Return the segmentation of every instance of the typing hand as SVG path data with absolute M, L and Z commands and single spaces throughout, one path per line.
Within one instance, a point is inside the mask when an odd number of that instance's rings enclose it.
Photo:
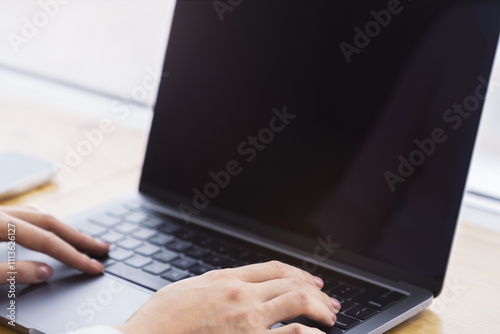
M 109 246 L 103 242 L 95 240 L 89 236 L 82 234 L 70 226 L 66 225 L 49 215 L 42 213 L 36 209 L 25 207 L 0 207 L 0 241 L 12 241 L 15 237 L 15 246 L 21 245 L 32 250 L 44 253 L 70 266 L 89 274 L 99 274 L 103 269 L 103 265 L 97 261 L 79 251 L 98 256 L 106 255 Z M 52 274 L 52 268 L 45 264 L 38 262 L 16 260 L 15 264 L 16 278 L 16 283 L 23 284 L 39 283 L 48 279 Z M 0 284 L 7 284 L 8 272 L 12 271 L 6 262 L 0 264 Z
M 206 333 L 228 334 L 243 333 L 296 334 L 323 333 L 319 330 L 298 324 L 291 324 L 275 329 L 268 329 L 275 323 L 303 315 L 328 326 L 333 325 L 340 306 L 338 301 L 329 297 L 320 290 L 323 284 L 321 280 L 299 269 L 276 261 L 255 264 L 233 269 L 215 270 L 200 276 L 186 279 L 169 285 L 161 289 L 125 323 L 116 327 L 125 334 L 138 333 L 156 334 L 169 333 L 183 334 Z

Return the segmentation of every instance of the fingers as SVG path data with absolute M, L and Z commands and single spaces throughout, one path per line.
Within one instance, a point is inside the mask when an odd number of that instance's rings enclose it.
M 276 328 L 269 331 L 270 334 L 320 334 L 324 334 L 324 332 L 318 329 L 314 328 L 308 327 L 304 325 L 296 323 L 292 323 L 287 325 Z
M 1 210 L 12 216 L 33 224 L 43 229 L 54 233 L 81 251 L 97 256 L 105 255 L 108 251 L 109 245 L 106 243 L 95 239 L 78 231 L 72 227 L 63 223 L 52 216 L 42 213 L 33 208 L 27 207 L 5 207 Z
M 326 303 L 304 290 L 293 290 L 264 303 L 262 309 L 265 310 L 267 325 L 270 326 L 278 322 L 291 319 L 301 315 L 328 326 L 333 326 L 336 320 L 336 316 L 334 312 L 332 312 L 331 303 Z
M 16 242 L 32 250 L 44 253 L 60 261 L 65 264 L 89 274 L 95 274 L 99 273 L 104 269 L 103 265 L 96 260 L 90 258 L 86 255 L 81 253 L 54 233 L 49 231 L 44 230 L 37 226 L 29 224 L 17 218 L 11 217 L 6 218 L 4 214 L 4 217 L 0 217 L 0 236 L 5 241 L 7 236 L 8 224 L 15 224 L 15 238 Z
M 271 321 L 267 325 L 272 325 L 277 322 L 293 318 L 297 316 L 302 315 L 326 325 L 332 326 L 336 320 L 336 314 L 339 310 L 339 303 L 322 292 L 320 290 L 323 285 L 322 281 L 317 279 L 309 273 L 289 265 L 276 261 L 272 261 L 265 263 L 261 263 L 233 269 L 238 277 L 243 281 L 254 283 L 262 302 L 264 301 L 263 308 L 267 320 Z
M 275 279 L 295 277 L 300 278 L 312 285 L 322 287 L 323 283 L 320 279 L 316 279 L 310 274 L 305 271 L 278 261 L 270 261 L 268 262 L 249 265 L 242 267 L 233 269 L 237 274 L 237 275 L 242 281 L 250 283 L 257 283 Z
M 7 274 L 12 271 L 16 272 L 15 277 L 15 284 L 31 284 L 40 283 L 45 281 L 51 276 L 53 271 L 51 267 L 39 262 L 23 261 L 16 261 L 15 267 L 14 271 L 10 268 L 7 262 L 0 263 L 0 284 L 7 284 L 9 283 L 8 279 L 15 275 Z
M 255 284 L 254 287 L 258 289 L 261 300 L 265 302 L 278 297 L 289 292 L 297 290 L 302 290 L 327 305 L 331 312 L 338 313 L 340 308 L 340 303 L 327 295 L 323 292 L 315 285 L 314 286 L 309 282 L 296 277 L 291 278 L 277 279 Z

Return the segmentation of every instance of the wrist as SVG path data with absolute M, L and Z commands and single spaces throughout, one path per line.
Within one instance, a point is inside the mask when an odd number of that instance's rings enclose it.
M 128 320 L 124 323 L 113 327 L 123 334 L 135 334 L 139 333 L 150 334 L 163 334 L 168 333 L 166 329 L 157 328 L 154 323 L 147 324 L 135 321 Z

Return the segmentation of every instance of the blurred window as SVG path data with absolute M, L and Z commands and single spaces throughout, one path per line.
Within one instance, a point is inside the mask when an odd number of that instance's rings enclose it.
M 175 0 L 47 0 L 6 0 L 0 2 L 0 18 L 2 34 L 0 41 L 0 65 L 6 67 L 115 97 L 129 99 L 134 86 L 141 85 L 144 77 L 151 71 L 160 71 L 175 4 Z M 153 105 L 156 98 L 156 91 L 145 98 L 139 98 L 137 102 L 149 106 Z

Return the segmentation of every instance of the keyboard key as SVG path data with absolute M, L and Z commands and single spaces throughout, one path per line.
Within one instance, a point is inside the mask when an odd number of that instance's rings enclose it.
M 199 264 L 192 267 L 190 268 L 190 272 L 191 272 L 197 275 L 201 275 L 209 271 L 216 269 L 216 268 L 207 264 Z
M 148 264 L 153 261 L 151 259 L 140 255 L 134 255 L 133 257 L 126 260 L 125 263 L 131 266 L 138 268 L 140 268 Z
M 149 264 L 145 267 L 142 269 L 145 271 L 155 275 L 158 275 L 162 273 L 171 268 L 169 264 L 166 264 L 154 261 L 153 263 Z
M 337 320 L 335 324 L 335 326 L 345 330 L 350 328 L 360 323 L 360 321 L 354 318 L 347 316 L 343 314 L 340 313 L 335 316 L 337 316 Z
M 97 237 L 100 239 L 109 243 L 114 243 L 119 241 L 123 239 L 124 237 L 124 235 L 120 233 L 112 231 L 108 231 L 108 232 Z
M 376 313 L 376 310 L 366 306 L 360 305 L 358 305 L 348 310 L 345 314 L 349 315 L 361 320 L 364 320 Z
M 333 328 L 328 329 L 328 333 L 331 334 L 341 334 L 344 332 L 339 328 L 335 327 L 331 327 Z
M 151 228 L 156 229 L 163 224 L 163 220 L 161 218 L 153 216 L 148 216 L 148 218 L 141 223 L 143 225 Z
M 243 266 L 248 264 L 248 263 L 241 261 L 232 259 L 231 258 L 230 263 L 227 267 L 235 268 Z
M 174 268 L 172 268 L 160 276 L 162 277 L 173 282 L 189 277 L 189 272 L 181 270 Z
M 167 250 L 161 250 L 161 251 L 153 256 L 153 259 L 163 262 L 169 262 L 177 258 L 179 255 L 178 253 Z
M 392 291 L 390 291 L 380 295 L 368 292 L 363 293 L 353 298 L 357 302 L 374 308 L 378 310 L 384 309 L 393 303 L 398 301 L 405 297 L 403 294 Z
M 124 234 L 128 234 L 137 229 L 138 227 L 135 225 L 128 223 L 123 223 L 119 225 L 114 227 L 114 230 Z
M 326 327 L 319 323 L 307 318 L 303 316 L 299 316 L 294 318 L 287 320 L 282 321 L 283 324 L 299 323 L 309 327 L 311 327 L 319 329 L 322 333 L 334 334 L 345 333 L 340 328 L 336 327 Z
M 113 259 L 118 261 L 122 261 L 134 255 L 134 253 L 133 252 L 119 247 L 115 247 L 113 250 L 109 251 L 108 256 Z
M 150 256 L 159 252 L 161 249 L 160 247 L 149 244 L 146 244 L 136 249 L 135 250 L 136 253 L 146 256 Z
M 213 266 L 221 267 L 226 266 L 230 266 L 231 262 L 229 258 L 223 255 L 218 254 L 214 253 L 207 256 L 203 259 L 204 262 Z
M 339 286 L 342 283 L 334 279 L 327 277 L 320 277 L 323 279 L 324 283 L 323 289 L 324 291 L 328 291 Z
M 213 244 L 217 242 L 214 238 L 208 237 L 203 237 L 203 238 L 197 241 L 196 244 L 201 247 L 208 248 L 210 248 Z
M 195 246 L 184 252 L 187 255 L 191 257 L 196 259 L 200 259 L 210 254 L 210 251 L 207 249 Z
M 120 219 L 115 217 L 112 217 L 108 215 L 104 214 L 100 214 L 89 218 L 90 221 L 96 224 L 106 227 L 111 227 L 120 223 Z
M 217 253 L 229 255 L 233 252 L 237 250 L 237 247 L 223 242 L 217 242 L 210 246 L 210 247 L 213 251 Z
M 112 274 L 141 285 L 145 287 L 156 291 L 160 289 L 164 286 L 173 282 L 167 280 L 143 271 L 121 263 L 117 263 L 107 268 L 105 268 L 105 272 Z
M 82 232 L 90 235 L 94 237 L 99 235 L 105 232 L 107 228 L 92 223 L 90 222 L 83 221 L 77 225 L 77 229 Z
M 240 247 L 236 247 L 232 249 L 228 252 L 223 254 L 225 254 L 235 258 L 239 256 L 241 254 L 247 251 L 245 248 Z
M 148 216 L 147 215 L 146 213 L 139 211 L 135 212 L 133 212 L 123 217 L 126 221 L 136 224 L 140 223 L 146 220 Z
M 200 234 L 186 227 L 181 229 L 176 233 L 175 234 L 178 238 L 183 240 L 186 241 L 196 242 L 198 239 L 202 238 L 201 234 Z
M 131 250 L 136 248 L 142 245 L 142 242 L 139 240 L 127 237 L 119 242 L 118 241 L 118 245 L 126 249 L 130 249 Z
M 257 259 L 257 254 L 253 252 L 247 251 L 245 251 L 235 256 L 238 259 L 242 261 L 250 263 L 250 262 L 254 262 L 255 259 Z
M 361 289 L 345 284 L 340 285 L 340 286 L 329 291 L 329 294 L 333 294 L 342 297 L 346 298 L 350 298 L 355 295 L 359 294 L 363 291 Z
M 167 235 L 163 234 L 159 234 L 148 240 L 152 243 L 161 246 L 165 246 L 165 245 L 175 239 L 174 238 L 174 237 Z
M 357 304 L 349 300 L 342 297 L 337 296 L 333 295 L 331 296 L 336 299 L 340 302 L 341 306 L 341 311 L 345 311 L 356 305 L 358 305 Z
M 180 230 L 181 228 L 179 225 L 170 221 L 165 221 L 158 229 L 163 232 L 167 234 L 173 234 Z
M 112 259 L 108 257 L 109 258 L 107 258 L 103 260 L 98 260 L 106 267 L 107 267 L 115 263 L 116 263 L 115 260 Z
M 111 208 L 106 211 L 107 214 L 114 217 L 120 218 L 129 212 L 129 209 L 123 206 L 116 206 L 118 207 Z
M 133 233 L 132 236 L 135 238 L 143 240 L 146 240 L 154 236 L 157 232 L 153 230 L 144 228 L 140 228 L 140 229 Z
M 181 257 L 171 262 L 171 264 L 178 268 L 183 269 L 187 269 L 190 267 L 191 267 L 198 263 L 197 262 L 196 260 L 186 257 Z
M 191 247 L 192 244 L 189 242 L 178 240 L 174 240 L 166 245 L 166 247 L 170 249 L 178 252 L 182 252 L 190 247 Z

